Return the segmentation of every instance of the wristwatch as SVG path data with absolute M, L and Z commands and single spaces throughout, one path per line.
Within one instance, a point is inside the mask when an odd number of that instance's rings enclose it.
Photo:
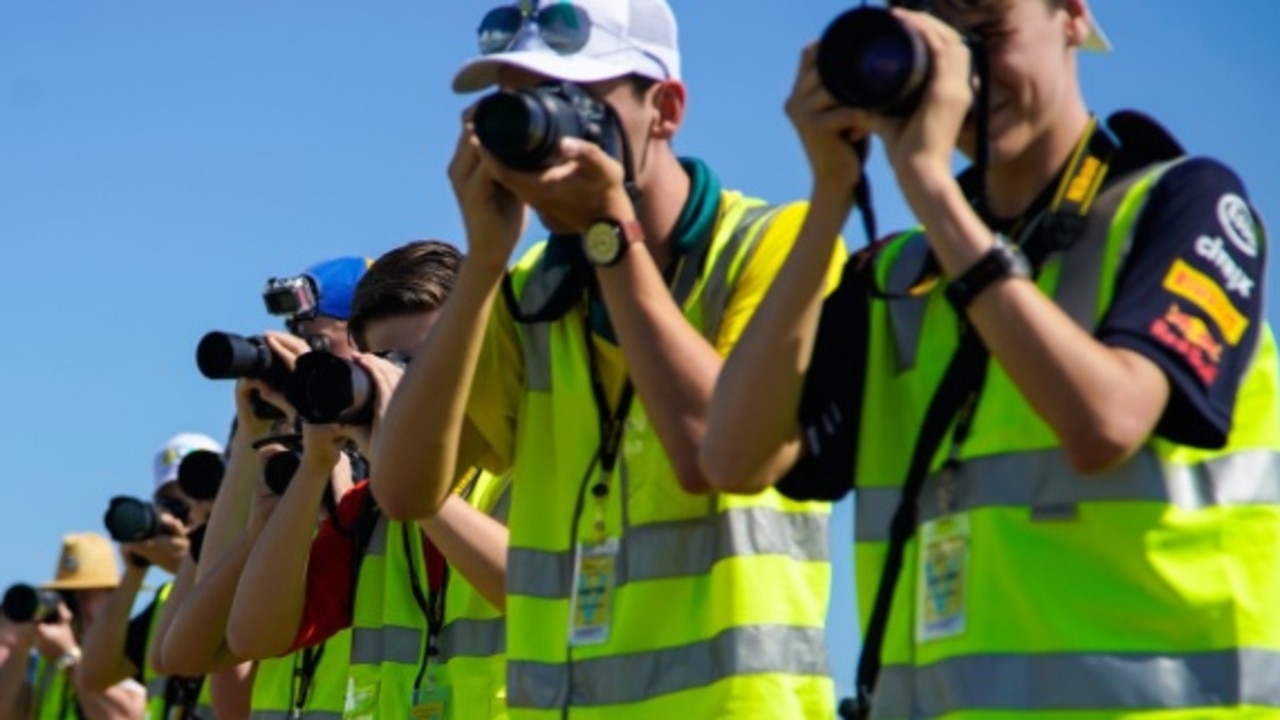
M 644 240 L 643 230 L 637 220 L 621 221 L 608 218 L 603 218 L 593 222 L 582 236 L 584 254 L 593 265 L 604 267 L 611 266 L 619 262 L 630 245 Z
M 69 649 L 61 656 L 57 660 L 55 664 L 56 668 L 63 671 L 67 670 L 77 665 L 82 658 L 82 652 L 77 646 Z
M 1019 248 L 998 232 L 993 247 L 968 269 L 946 286 L 945 295 L 957 312 L 963 312 L 981 292 L 998 280 L 1007 277 L 1031 277 L 1032 270 L 1028 261 Z

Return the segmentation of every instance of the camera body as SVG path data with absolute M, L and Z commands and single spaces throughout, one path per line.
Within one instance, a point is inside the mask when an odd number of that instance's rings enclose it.
M 116 496 L 111 499 L 104 517 L 104 525 L 113 541 L 124 543 L 145 541 L 166 533 L 164 526 L 160 522 L 160 512 L 167 512 L 185 525 L 189 522 L 189 508 L 179 501 L 161 497 L 154 503 L 127 496 Z
M 933 70 L 933 60 L 926 44 L 917 31 L 893 15 L 888 9 L 861 5 L 840 15 L 828 25 L 819 41 L 817 55 L 817 69 L 823 85 L 842 105 L 892 116 L 906 116 L 914 113 Z M 890 4 L 914 10 L 929 11 L 929 0 L 897 1 Z M 982 50 L 968 37 L 965 41 L 976 54 Z
M 57 612 L 61 597 L 56 591 L 37 588 L 26 584 L 15 584 L 8 589 L 4 595 L 2 605 L 4 616 L 15 622 L 24 623 L 33 621 L 43 623 L 55 622 L 58 618 Z
M 314 424 L 341 423 L 351 425 L 368 425 L 372 420 L 376 389 L 372 379 L 364 368 L 358 364 L 324 351 L 315 351 L 299 357 L 294 372 L 285 387 L 285 396 L 306 422 Z M 381 356 L 403 368 L 408 360 L 398 353 L 390 352 Z
M 473 120 L 476 134 L 482 146 L 506 166 L 523 171 L 536 171 L 552 166 L 558 157 L 560 143 L 564 138 L 571 137 L 595 143 L 615 158 L 622 159 L 623 143 L 621 127 L 615 112 L 608 104 L 593 98 L 581 85 L 565 82 L 554 82 L 512 91 L 500 91 L 487 95 L 478 102 Z

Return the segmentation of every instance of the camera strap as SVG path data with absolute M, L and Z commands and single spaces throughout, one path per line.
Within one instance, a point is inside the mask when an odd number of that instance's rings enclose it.
M 839 711 L 841 718 L 863 720 L 870 717 L 872 695 L 880 674 L 882 649 L 895 590 L 901 574 L 905 545 L 916 533 L 919 495 L 929 476 L 930 465 L 947 431 L 955 419 L 951 456 L 947 464 L 953 468 L 957 464 L 959 446 L 967 437 L 985 379 L 990 355 L 976 331 L 962 317 L 959 343 L 929 404 L 915 445 L 898 506 L 891 521 L 889 544 L 859 660 L 855 687 L 856 699 L 842 701 Z M 1087 217 L 1108 173 L 1117 145 L 1093 117 L 1063 171 L 1048 207 L 1018 222 L 1013 229 L 1036 275 L 1051 254 L 1065 250 L 1080 240 Z M 983 202 L 981 196 L 970 201 Z

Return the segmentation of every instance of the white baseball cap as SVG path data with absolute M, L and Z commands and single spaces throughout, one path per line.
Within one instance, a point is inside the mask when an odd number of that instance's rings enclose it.
M 155 490 L 157 490 L 167 483 L 177 480 L 179 467 L 183 458 L 188 454 L 197 450 L 205 450 L 221 454 L 223 450 L 222 445 L 209 436 L 197 433 L 181 433 L 169 439 L 156 453 L 153 464 Z
M 474 92 L 496 84 L 501 65 L 512 65 L 562 81 L 580 83 L 599 82 L 633 74 L 657 80 L 680 79 L 680 65 L 676 21 L 667 0 L 573 0 L 572 4 L 586 15 L 590 22 L 589 37 L 583 48 L 571 54 L 561 54 L 552 49 L 540 36 L 533 18 L 543 0 L 523 0 L 513 4 L 525 14 L 525 21 L 506 50 L 475 58 L 465 63 L 454 77 L 453 90 L 459 93 Z

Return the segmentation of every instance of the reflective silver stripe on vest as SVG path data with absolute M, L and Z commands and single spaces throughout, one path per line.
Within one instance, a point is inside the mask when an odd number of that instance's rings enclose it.
M 372 556 L 383 557 L 386 555 L 387 545 L 388 525 L 389 521 L 385 515 L 379 513 L 379 517 L 371 534 L 365 552 L 365 556 Z
M 959 511 L 990 507 L 1024 507 L 1030 509 L 1033 519 L 1050 520 L 1073 519 L 1079 503 L 1132 502 L 1162 502 L 1188 511 L 1213 507 L 1280 503 L 1280 453 L 1264 450 L 1235 453 L 1192 466 L 1164 464 L 1151 449 L 1145 449 L 1121 466 L 1101 475 L 1085 477 L 1073 472 L 1060 449 L 976 458 L 964 461 L 954 473 L 954 501 Z M 855 531 L 858 542 L 888 542 L 891 519 L 901 498 L 900 488 L 859 488 L 856 496 L 857 519 Z M 927 481 L 920 497 L 920 523 L 940 516 L 936 488 L 941 475 L 936 474 Z
M 146 691 L 149 697 L 165 697 L 167 690 L 168 676 L 158 676 L 149 680 L 146 685 Z
M 717 337 L 732 288 L 730 272 L 741 252 L 743 257 L 739 268 L 744 267 L 757 246 L 757 242 L 776 214 L 778 208 L 766 205 L 757 205 L 748 208 L 743 214 L 737 226 L 719 254 L 714 268 L 709 272 L 701 295 L 702 317 L 701 332 L 704 338 L 713 343 Z M 688 296 L 675 295 L 682 300 Z
M 388 626 L 379 628 L 352 627 L 350 663 L 354 665 L 378 665 L 384 663 L 396 663 L 417 665 L 424 650 L 425 630 L 416 628 L 397 626 Z
M 508 702 L 511 707 L 545 709 L 635 703 L 666 694 L 703 687 L 733 676 L 766 673 L 785 673 L 803 675 L 826 675 L 828 671 L 822 629 L 771 625 L 734 627 L 709 640 L 673 648 L 574 662 L 572 666 L 511 660 L 508 664 Z
M 733 556 L 784 555 L 798 561 L 828 561 L 828 516 L 824 514 L 782 511 L 764 507 L 732 508 L 715 516 L 631 526 L 623 537 L 617 564 L 618 584 L 660 579 L 708 575 L 716 563 Z M 557 552 L 514 547 L 509 549 L 507 593 L 552 599 L 569 597 L 573 567 L 573 551 Z
M 873 717 L 896 718 L 930 718 L 963 711 L 1121 711 L 1249 705 L 1280 709 L 1280 652 L 1257 649 L 1240 649 L 1187 654 L 1105 653 L 1092 652 L 1013 655 L 981 655 L 952 658 L 922 667 L 894 665 L 883 667 L 873 702 Z
M 550 323 L 533 323 L 518 325 L 524 356 L 526 388 L 533 391 L 550 392 L 552 379 Z M 533 268 L 528 271 L 525 283 L 519 291 L 519 304 L 522 311 L 528 313 L 544 307 L 564 279 L 565 267 L 554 270 L 545 269 L 545 254 L 539 257 Z
M 506 648 L 505 621 L 503 617 L 486 619 L 456 619 L 446 625 L 441 631 L 439 642 L 442 663 L 458 657 L 492 657 L 504 653 Z
M 304 710 L 296 716 L 287 710 L 255 710 L 250 716 L 250 720 L 294 720 L 294 717 L 299 717 L 303 720 L 342 720 L 342 712 L 331 712 L 327 710 Z
M 217 715 L 211 705 L 201 703 L 197 705 L 197 715 L 202 720 L 216 720 Z

